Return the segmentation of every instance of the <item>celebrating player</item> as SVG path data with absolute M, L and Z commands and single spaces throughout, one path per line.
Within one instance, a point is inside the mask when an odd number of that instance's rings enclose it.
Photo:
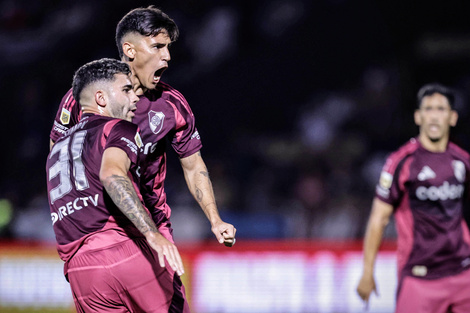
M 136 93 L 140 97 L 133 122 L 139 126 L 143 143 L 141 157 L 139 161 L 140 189 L 144 201 L 160 233 L 173 243 L 172 230 L 170 220 L 171 210 L 166 201 L 166 194 L 164 190 L 164 182 L 166 174 L 166 146 L 168 141 L 179 157 L 186 181 L 189 189 L 210 222 L 212 231 L 220 243 L 230 247 L 235 243 L 236 230 L 233 225 L 226 223 L 220 218 L 207 168 L 200 153 L 202 146 L 199 134 L 195 126 L 195 119 L 190 107 L 182 94 L 160 80 L 163 73 L 168 67 L 170 59 L 169 45 L 179 37 L 179 30 L 173 20 L 160 10 L 151 6 L 132 10 L 123 17 L 116 27 L 116 42 L 121 59 L 129 65 L 132 73 L 131 79 Z M 62 99 L 51 133 L 51 145 L 80 120 L 82 113 L 70 90 Z M 175 274 L 173 278 L 175 287 L 174 293 L 185 298 L 185 292 L 179 276 Z
M 142 193 L 153 218 L 160 230 L 171 240 L 171 226 L 169 220 L 172 211 L 166 202 L 164 183 L 166 172 L 166 137 L 179 157 L 189 190 L 197 201 L 211 224 L 211 229 L 220 243 L 231 246 L 235 243 L 235 228 L 230 224 L 223 222 L 219 215 L 208 172 L 200 152 L 202 146 L 199 134 L 195 126 L 195 119 L 191 109 L 183 95 L 170 86 L 160 81 L 163 72 L 167 69 L 170 58 L 169 45 L 179 37 L 178 25 L 162 11 L 151 6 L 151 7 L 134 9 L 124 16 L 118 24 L 116 30 L 116 41 L 119 53 L 123 61 L 129 64 L 132 72 L 132 80 L 136 94 L 140 97 L 133 122 L 139 125 L 142 134 L 144 158 L 141 170 Z M 64 132 L 80 120 L 81 112 L 70 90 L 62 99 L 50 136 L 52 145 Z
M 136 172 L 139 149 L 142 145 L 137 125 L 131 123 L 138 99 L 133 90 L 130 78 L 130 69 L 126 63 L 111 59 L 101 59 L 84 65 L 76 72 L 73 82 L 73 94 L 80 104 L 83 114 L 80 121 L 55 143 L 47 159 L 47 182 L 52 221 L 60 257 L 65 262 L 64 271 L 70 283 L 77 312 L 97 312 L 113 310 L 121 312 L 150 312 L 158 308 L 168 309 L 176 305 L 172 293 L 166 292 L 173 289 L 173 274 L 165 266 L 164 256 L 172 269 L 181 275 L 183 271 L 183 265 L 175 245 L 161 235 L 146 209 L 141 204 L 137 187 L 138 176 Z
M 450 89 L 440 84 L 430 84 L 422 87 L 417 94 L 418 106 L 414 114 L 415 123 L 419 126 L 419 135 L 411 140 L 389 156 L 382 171 L 375 195 L 364 241 L 364 262 L 363 273 L 357 288 L 358 295 L 367 302 L 372 291 L 376 291 L 374 276 L 374 266 L 384 229 L 393 213 L 395 218 L 398 236 L 398 280 L 396 312 L 403 313 L 441 313 L 452 312 L 457 313 L 470 312 L 470 241 L 469 230 L 463 218 L 463 204 L 468 193 L 470 161 L 468 153 L 449 141 L 450 128 L 457 123 L 458 115 L 454 108 L 454 96 Z

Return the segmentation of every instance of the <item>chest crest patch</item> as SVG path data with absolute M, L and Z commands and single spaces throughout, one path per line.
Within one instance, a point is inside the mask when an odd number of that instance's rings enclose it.
M 156 112 L 151 110 L 151 111 L 148 112 L 149 120 L 149 126 L 153 133 L 158 134 L 161 130 L 163 126 L 165 116 L 163 112 Z

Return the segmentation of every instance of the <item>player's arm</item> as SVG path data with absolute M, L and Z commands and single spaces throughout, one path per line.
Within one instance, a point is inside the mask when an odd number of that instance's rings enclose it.
M 212 185 L 207 168 L 203 160 L 200 152 L 198 152 L 186 157 L 180 159 L 187 185 L 191 193 L 194 197 L 210 222 L 212 231 L 215 235 L 219 243 L 223 243 L 227 246 L 231 247 L 235 242 L 235 236 L 236 230 L 234 226 L 228 223 L 223 222 L 219 214 L 216 203 Z
M 131 164 L 130 160 L 125 151 L 115 147 L 110 147 L 105 150 L 103 155 L 99 177 L 108 194 L 115 204 L 146 238 L 152 248 L 156 250 L 158 254 L 160 266 L 165 267 L 164 257 L 166 257 L 169 265 L 181 276 L 184 272 L 182 261 L 176 246 L 163 237 L 158 231 L 156 226 L 146 210 L 142 205 L 131 181 L 127 175 Z
M 357 291 L 362 300 L 368 302 L 370 295 L 373 291 L 377 292 L 374 276 L 374 267 L 376 258 L 382 239 L 385 228 L 389 222 L 390 218 L 393 213 L 393 206 L 381 200 L 376 197 L 373 201 L 371 213 L 369 218 L 363 245 L 364 260 L 363 261 L 363 273 L 357 288 Z

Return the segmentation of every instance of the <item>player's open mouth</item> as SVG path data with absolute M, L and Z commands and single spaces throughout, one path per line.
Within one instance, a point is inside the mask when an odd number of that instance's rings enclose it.
M 161 68 L 154 73 L 154 78 L 155 80 L 159 80 L 163 73 L 166 69 L 166 67 L 162 67 L 164 68 Z

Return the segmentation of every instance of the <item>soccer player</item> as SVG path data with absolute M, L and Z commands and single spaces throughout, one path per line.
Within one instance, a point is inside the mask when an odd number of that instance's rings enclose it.
M 411 140 L 389 156 L 383 168 L 374 199 L 364 241 L 364 256 L 363 273 L 357 288 L 358 295 L 368 303 L 371 292 L 376 290 L 374 275 L 374 266 L 384 229 L 393 213 L 395 218 L 398 236 L 398 284 L 396 302 L 396 312 L 405 313 L 423 313 L 470 312 L 470 241 L 469 230 L 463 218 L 463 205 L 469 190 L 469 154 L 449 140 L 450 128 L 457 124 L 458 115 L 454 108 L 454 94 L 450 89 L 440 84 L 430 84 L 422 87 L 417 94 L 418 106 L 414 114 L 415 123 L 419 126 L 419 135 Z
M 80 122 L 66 132 L 53 146 L 46 163 L 48 192 L 52 221 L 60 257 L 65 262 L 64 271 L 70 283 L 77 312 L 168 312 L 170 308 L 183 306 L 173 295 L 173 274 L 165 266 L 165 257 L 174 272 L 182 274 L 184 270 L 176 246 L 160 234 L 148 211 L 142 206 L 138 194 L 138 165 L 139 149 L 142 145 L 136 124 L 131 123 L 138 99 L 133 90 L 130 78 L 130 69 L 126 63 L 111 59 L 102 59 L 85 64 L 76 71 L 73 82 L 73 94 L 80 104 L 83 112 Z
M 151 6 L 150 7 L 134 9 L 124 16 L 118 24 L 116 30 L 116 42 L 121 59 L 130 65 L 132 73 L 132 80 L 136 94 L 140 97 L 133 122 L 139 125 L 143 142 L 142 150 L 143 154 L 140 171 L 141 175 L 141 190 L 145 203 L 160 231 L 168 239 L 172 241 L 172 230 L 170 222 L 171 210 L 166 201 L 166 194 L 164 190 L 164 183 L 166 172 L 166 146 L 168 141 L 179 157 L 180 161 L 189 190 L 200 206 L 211 224 L 211 229 L 218 241 L 230 247 L 235 243 L 236 228 L 220 219 L 209 174 L 200 152 L 202 146 L 200 136 L 195 125 L 195 119 L 191 109 L 183 95 L 175 89 L 161 81 L 162 74 L 167 69 L 170 58 L 169 45 L 179 37 L 178 25 L 162 11 Z M 81 113 L 70 90 L 62 99 L 50 136 L 52 145 L 66 131 L 80 120 Z

